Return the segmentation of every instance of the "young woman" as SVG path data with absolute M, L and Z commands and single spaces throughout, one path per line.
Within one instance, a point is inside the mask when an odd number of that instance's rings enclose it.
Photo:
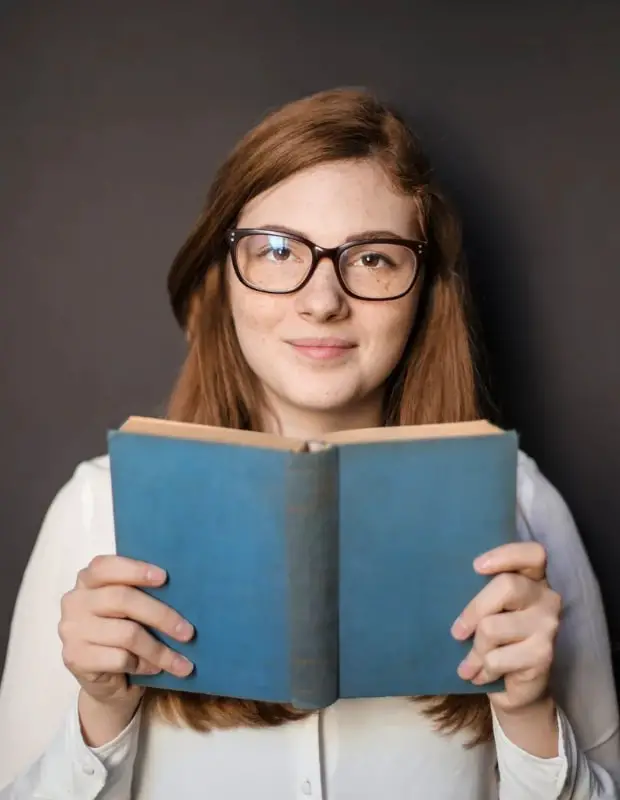
M 184 800 L 240 798 L 417 798 L 583 800 L 620 797 L 614 782 L 620 778 L 618 719 L 606 627 L 598 587 L 569 511 L 530 458 L 521 454 L 518 471 L 518 542 L 487 554 L 474 567 L 492 578 L 444 635 L 471 640 L 471 650 L 459 669 L 462 677 L 481 685 L 504 675 L 506 691 L 472 697 L 363 699 L 340 701 L 319 713 L 304 714 L 284 706 L 129 687 L 126 673 L 166 670 L 185 676 L 192 666 L 150 636 L 144 626 L 152 626 L 182 641 L 192 636 L 191 624 L 139 589 L 166 579 L 160 568 L 115 557 L 109 466 L 104 456 L 82 464 L 51 505 L 31 558 L 16 605 L 0 701 L 0 796 L 23 800 L 39 797 L 51 800 Z M 172 307 L 188 338 L 188 353 L 168 410 L 175 419 L 314 437 L 335 429 L 466 420 L 479 416 L 467 320 L 458 223 L 434 184 L 428 162 L 402 120 L 364 92 L 331 91 L 298 101 L 270 115 L 236 147 L 217 175 L 201 217 L 171 268 L 169 285 Z

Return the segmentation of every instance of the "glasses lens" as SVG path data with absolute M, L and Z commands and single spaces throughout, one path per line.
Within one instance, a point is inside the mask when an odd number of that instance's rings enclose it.
M 407 246 L 391 243 L 368 242 L 350 247 L 341 255 L 340 270 L 344 283 L 353 294 L 368 299 L 384 299 L 398 296 L 408 291 L 414 282 L 418 268 L 417 254 Z
M 273 292 L 286 292 L 295 290 L 304 280 L 312 264 L 312 252 L 308 246 L 286 235 L 275 234 L 253 234 L 244 236 L 237 242 L 236 251 L 237 266 L 244 281 L 256 289 Z

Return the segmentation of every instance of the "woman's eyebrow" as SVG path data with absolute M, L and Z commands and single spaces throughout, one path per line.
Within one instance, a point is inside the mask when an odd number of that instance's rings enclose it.
M 405 238 L 405 237 L 391 230 L 364 230 L 351 235 L 346 238 L 344 242 L 349 242 L 361 239 L 378 239 L 382 238 L 399 239 Z
M 368 229 L 351 234 L 345 238 L 344 242 L 349 243 L 359 240 L 388 238 L 391 239 L 404 239 L 405 237 L 391 230 L 382 230 Z M 259 230 L 261 229 L 303 238 L 312 240 L 305 232 L 280 224 L 273 224 L 265 224 L 258 226 L 252 226 Z
M 261 230 L 269 231 L 275 233 L 280 233 L 303 238 L 310 238 L 302 231 L 294 229 L 281 224 L 272 224 L 266 223 L 261 225 L 243 226 L 246 227 Z

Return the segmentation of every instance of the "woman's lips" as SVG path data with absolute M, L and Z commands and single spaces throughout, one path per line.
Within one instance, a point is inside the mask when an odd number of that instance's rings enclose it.
M 311 359 L 318 360 L 330 360 L 340 358 L 356 346 L 353 343 L 344 339 L 332 338 L 301 338 L 287 341 L 299 354 Z

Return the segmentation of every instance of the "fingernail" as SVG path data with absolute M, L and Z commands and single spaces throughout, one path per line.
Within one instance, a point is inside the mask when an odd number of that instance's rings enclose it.
M 152 567 L 148 568 L 146 577 L 148 581 L 154 583 L 159 583 L 163 581 L 166 577 L 166 572 L 162 569 L 158 567 Z
M 184 640 L 188 640 L 193 636 L 194 630 L 193 626 L 187 621 L 183 620 L 184 621 L 179 622 L 175 628 L 175 637 Z
M 172 664 L 172 668 L 175 673 L 181 677 L 185 677 L 189 675 L 193 670 L 193 664 L 187 659 L 182 656 L 177 654 L 174 659 Z
M 474 560 L 474 568 L 477 570 L 485 570 L 491 567 L 492 563 L 492 559 L 484 555 L 480 556 Z
M 469 663 L 467 657 L 460 664 L 457 670 L 458 675 L 464 680 L 468 680 L 474 676 L 476 671 L 473 666 Z
M 468 637 L 469 632 L 466 626 L 462 621 L 461 617 L 458 617 L 453 624 L 451 629 L 451 633 L 454 638 L 460 639 L 464 639 Z

